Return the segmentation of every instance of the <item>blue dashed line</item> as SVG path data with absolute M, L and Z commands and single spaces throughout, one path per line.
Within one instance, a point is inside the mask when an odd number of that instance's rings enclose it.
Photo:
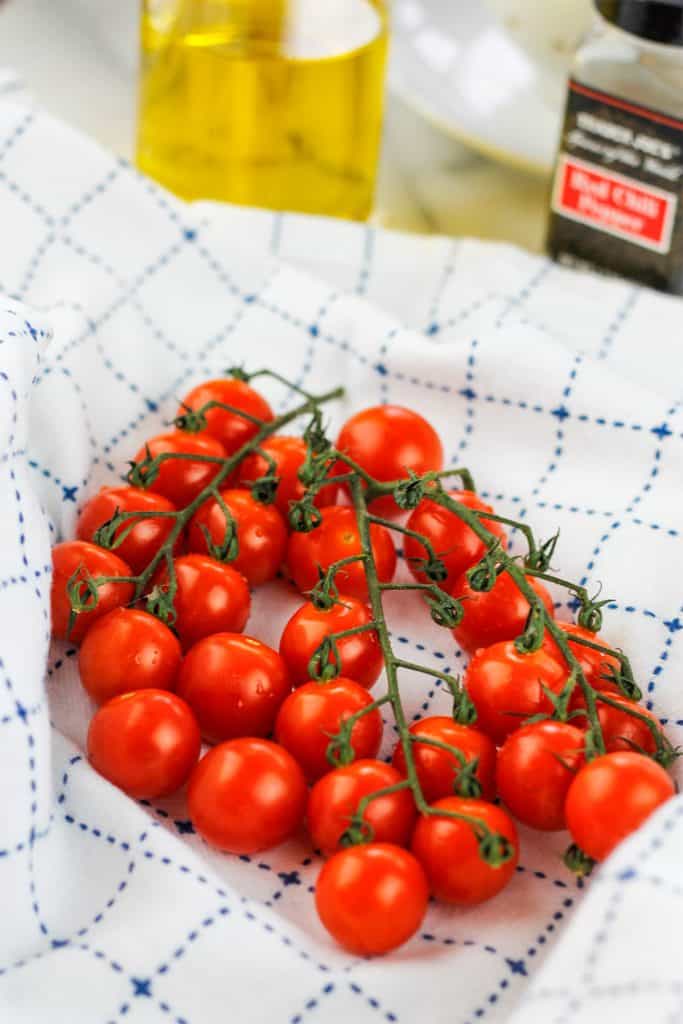
M 613 320 L 608 327 L 599 349 L 595 358 L 599 360 L 603 360 L 607 359 L 611 352 L 615 339 L 633 311 L 639 297 L 642 293 L 642 289 L 635 287 L 629 290 L 626 300 L 623 304 L 617 311 Z

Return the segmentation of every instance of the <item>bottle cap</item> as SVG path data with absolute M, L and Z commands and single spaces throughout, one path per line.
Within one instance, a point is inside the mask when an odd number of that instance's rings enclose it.
M 603 18 L 627 32 L 657 43 L 679 46 L 683 46 L 683 0 L 595 0 L 595 6 Z

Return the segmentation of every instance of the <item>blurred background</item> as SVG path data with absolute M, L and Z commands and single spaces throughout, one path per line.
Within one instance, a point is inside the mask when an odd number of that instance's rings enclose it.
M 300 83 L 303 110 L 318 132 L 330 131 L 330 147 L 338 146 L 343 115 L 335 112 L 332 75 L 355 74 L 339 80 L 346 92 L 355 89 L 366 98 L 381 95 L 384 18 L 391 23 L 384 128 L 372 220 L 391 228 L 506 240 L 538 252 L 543 248 L 551 174 L 564 103 L 566 78 L 571 55 L 591 18 L 590 0 L 485 0 L 392 0 L 288 0 L 287 44 L 294 59 L 319 45 L 316 20 L 325 7 L 326 29 L 335 17 L 338 31 L 348 38 L 348 50 L 370 41 L 366 62 L 352 71 L 323 49 L 319 53 L 328 78 Z M 182 165 L 176 149 L 164 168 L 161 154 L 169 126 L 186 118 L 172 84 L 201 54 L 202 37 L 194 20 L 182 24 L 179 6 L 205 10 L 205 30 L 219 0 L 51 0 L 0 0 L 0 69 L 11 68 L 39 103 L 127 158 L 136 159 L 136 114 L 139 86 L 144 118 L 138 138 L 138 160 L 143 168 L 185 195 L 193 192 L 168 178 Z M 271 143 L 274 130 L 256 104 L 254 83 L 244 68 L 231 68 L 230 85 L 242 111 L 258 110 L 235 127 L 235 138 L 251 140 L 257 130 Z M 189 80 L 195 92 L 194 110 L 217 112 L 223 100 L 198 63 Z M 354 110 L 358 124 L 369 126 L 361 157 L 374 171 L 372 125 L 380 116 L 372 105 Z M 365 217 L 362 166 L 353 170 L 356 203 L 324 211 L 359 217 Z M 268 25 L 283 14 L 285 0 L 235 0 L 234 8 L 256 4 Z M 254 201 L 237 177 L 227 198 Z M 267 31 L 258 24 L 251 29 L 257 58 Z M 306 139 L 291 133 L 287 140 L 305 157 Z M 216 138 L 215 122 L 206 116 L 202 127 Z M 263 182 L 264 205 L 280 205 L 268 200 L 268 184 Z M 167 63 L 158 62 L 162 43 Z M 229 50 L 230 40 L 220 39 L 220 46 Z M 166 110 L 157 103 L 163 93 Z M 172 50 L 176 66 L 167 62 Z M 140 64 L 141 23 L 143 56 Z

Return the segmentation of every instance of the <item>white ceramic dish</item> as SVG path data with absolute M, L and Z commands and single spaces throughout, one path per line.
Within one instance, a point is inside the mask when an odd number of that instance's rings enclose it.
M 448 133 L 495 158 L 543 175 L 552 169 L 564 103 L 566 71 L 573 49 L 591 15 L 588 0 L 572 0 L 571 17 L 563 17 L 554 25 L 548 18 L 538 19 L 539 7 L 529 0 L 490 0 L 491 7 L 478 0 L 393 0 L 393 48 L 389 84 L 402 100 Z

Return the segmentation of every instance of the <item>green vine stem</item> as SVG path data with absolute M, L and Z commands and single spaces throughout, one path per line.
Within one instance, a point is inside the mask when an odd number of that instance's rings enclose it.
M 553 706 L 552 717 L 568 721 L 576 713 L 569 710 L 572 693 L 580 687 L 589 724 L 586 734 L 586 757 L 606 752 L 597 704 L 611 705 L 645 722 L 656 743 L 655 759 L 666 765 L 678 755 L 655 722 L 634 707 L 624 706 L 591 686 L 571 645 L 584 645 L 618 661 L 620 669 L 609 676 L 627 698 L 641 697 L 626 655 L 587 637 L 565 633 L 528 580 L 535 577 L 568 589 L 580 602 L 579 624 L 594 632 L 601 627 L 603 601 L 591 598 L 585 588 L 549 573 L 559 534 L 540 544 L 528 524 L 462 504 L 444 489 L 442 481 L 457 476 L 465 490 L 476 490 L 469 469 L 457 468 L 387 482 L 376 480 L 355 461 L 331 445 L 324 431 L 321 406 L 343 394 L 341 387 L 316 396 L 268 369 L 250 373 L 235 367 L 232 376 L 246 382 L 269 375 L 303 398 L 299 406 L 267 423 L 223 403 L 210 402 L 198 410 L 185 409 L 175 421 L 176 428 L 192 432 L 206 428 L 206 412 L 216 407 L 239 415 L 257 428 L 252 438 L 228 459 L 181 453 L 147 454 L 138 464 L 133 463 L 127 477 L 132 486 L 150 486 L 165 461 L 184 458 L 218 464 L 216 476 L 185 508 L 172 512 L 117 512 L 97 530 L 96 543 L 115 550 L 141 518 L 173 518 L 173 527 L 150 562 L 137 577 L 90 577 L 79 568 L 68 583 L 73 616 L 96 607 L 99 587 L 112 581 L 134 584 L 133 603 L 140 601 L 163 562 L 168 581 L 150 591 L 146 607 L 172 626 L 175 616 L 173 604 L 177 584 L 173 559 L 174 546 L 190 520 L 206 499 L 215 498 L 223 508 L 220 487 L 246 457 L 255 453 L 266 460 L 266 474 L 251 483 L 253 497 L 266 505 L 274 500 L 278 484 L 275 462 L 260 445 L 298 417 L 311 416 L 304 433 L 308 453 L 298 475 L 305 488 L 303 497 L 290 505 L 290 526 L 305 533 L 318 527 L 322 517 L 314 502 L 319 489 L 331 483 L 344 483 L 350 491 L 362 550 L 320 571 L 320 579 L 309 595 L 315 606 L 327 610 L 340 600 L 335 577 L 350 562 L 364 562 L 372 621 L 326 637 L 309 660 L 310 678 L 322 681 L 336 677 L 341 671 L 340 640 L 364 631 L 375 631 L 382 649 L 388 692 L 346 720 L 337 735 L 329 737 L 328 758 L 332 765 L 348 764 L 353 758 L 351 729 L 362 716 L 390 704 L 404 757 L 406 778 L 396 786 L 369 795 L 360 801 L 343 841 L 362 842 L 372 839 L 364 814 L 372 800 L 400 789 L 409 789 L 421 814 L 439 814 L 466 822 L 477 838 L 482 859 L 496 867 L 514 855 L 511 844 L 472 815 L 434 810 L 424 798 L 416 768 L 413 746 L 418 741 L 449 752 L 460 766 L 453 790 L 467 796 L 479 795 L 475 762 L 468 762 L 457 747 L 411 733 L 401 699 L 399 673 L 410 670 L 446 683 L 453 698 L 453 718 L 464 725 L 474 723 L 477 712 L 457 677 L 395 656 L 383 607 L 384 593 L 414 590 L 423 596 L 437 625 L 453 629 L 462 618 L 463 605 L 437 585 L 446 579 L 446 566 L 426 537 L 398 522 L 372 514 L 373 500 L 391 495 L 401 510 L 415 509 L 425 497 L 446 509 L 468 526 L 482 542 L 485 555 L 466 573 L 473 591 L 489 591 L 501 574 L 506 572 L 529 603 L 530 610 L 525 629 L 514 645 L 522 655 L 539 650 L 547 634 L 553 639 L 567 666 L 567 680 L 559 696 L 545 691 Z M 380 583 L 369 534 L 373 524 L 419 541 L 427 555 L 414 566 L 426 574 L 429 583 Z M 507 553 L 485 522 L 498 522 L 519 531 L 526 539 L 527 553 L 523 560 Z M 208 550 L 223 562 L 238 556 L 235 522 L 225 506 L 226 530 L 221 544 L 212 543 Z M 586 872 L 590 865 L 580 851 L 570 850 L 565 862 Z
M 540 648 L 545 634 L 549 634 L 556 643 L 569 670 L 567 682 L 559 697 L 556 709 L 560 718 L 566 718 L 569 701 L 577 684 L 582 689 L 590 726 L 589 731 L 595 751 L 601 755 L 606 752 L 602 730 L 597 711 L 595 691 L 588 681 L 578 659 L 573 653 L 565 633 L 545 607 L 544 602 L 528 582 L 526 569 L 500 547 L 498 539 L 483 526 L 478 516 L 461 504 L 455 501 L 443 490 L 431 496 L 434 501 L 453 513 L 470 527 L 483 543 L 488 551 L 496 549 L 496 559 L 499 570 L 506 572 L 529 603 L 530 611 L 526 630 L 515 642 L 520 653 L 531 653 Z
M 373 621 L 382 651 L 387 681 L 387 691 L 404 756 L 406 777 L 405 788 L 410 788 L 419 812 L 426 815 L 440 814 L 468 823 L 477 837 L 482 858 L 492 865 L 500 865 L 513 856 L 512 846 L 501 836 L 495 834 L 481 821 L 474 816 L 452 812 L 439 812 L 429 805 L 423 794 L 416 768 L 413 750 L 413 740 L 402 703 L 398 675 L 399 668 L 404 666 L 394 653 L 382 603 L 382 589 L 372 551 L 370 527 L 374 519 L 368 512 L 368 502 L 374 497 L 373 486 L 364 489 L 360 478 L 356 475 L 351 481 L 350 488 L 362 549 L 365 555 L 366 578 Z M 356 817 L 362 818 L 364 811 L 371 799 L 375 799 L 387 792 L 381 790 L 361 800 Z M 384 485 L 383 494 L 393 493 L 395 487 Z M 426 666 L 420 666 L 420 670 L 431 675 L 436 675 Z
M 586 589 L 546 572 L 556 547 L 558 535 L 539 545 L 528 525 L 471 509 L 454 499 L 428 473 L 423 478 L 411 478 L 411 505 L 420 494 L 454 513 L 479 537 L 485 548 L 484 558 L 468 573 L 473 589 L 490 589 L 499 574 L 506 572 L 529 602 L 530 611 L 525 631 L 515 644 L 522 654 L 540 649 L 547 632 L 555 642 L 567 666 L 567 681 L 558 697 L 546 690 L 553 705 L 553 716 L 565 721 L 570 717 L 569 703 L 576 686 L 582 691 L 589 728 L 586 735 L 586 756 L 592 757 L 606 750 L 597 708 L 599 700 L 610 705 L 614 701 L 592 688 L 569 642 L 595 649 L 618 660 L 621 668 L 617 682 L 625 696 L 638 699 L 640 692 L 634 682 L 630 664 L 624 653 L 584 637 L 567 634 L 555 620 L 529 582 L 528 577 L 539 577 L 566 588 L 578 596 L 587 627 L 600 628 L 602 602 L 591 599 Z M 475 714 L 467 696 L 453 677 L 424 665 L 405 661 L 394 656 L 382 606 L 382 593 L 394 590 L 421 590 L 428 599 L 435 593 L 432 585 L 380 583 L 373 558 L 369 529 L 374 522 L 401 534 L 416 534 L 400 524 L 368 513 L 368 506 L 375 498 L 392 495 L 400 505 L 401 488 L 405 496 L 405 481 L 382 482 L 373 480 L 363 471 L 355 473 L 355 464 L 340 451 L 329 450 L 329 459 L 345 462 L 354 472 L 350 488 L 361 540 L 372 614 L 372 626 L 377 632 L 384 658 L 389 698 L 404 755 L 407 780 L 419 810 L 426 814 L 435 813 L 424 800 L 415 768 L 412 745 L 416 738 L 410 733 L 401 704 L 398 671 L 402 669 L 423 673 L 447 682 L 454 696 L 455 720 L 473 722 Z M 501 548 L 500 539 L 486 528 L 481 519 L 500 521 L 514 527 L 521 527 L 527 541 L 528 554 L 524 564 Z M 502 837 L 492 836 L 481 828 L 481 822 L 468 820 L 479 840 L 482 856 L 492 863 L 502 863 L 511 852 L 500 843 Z M 656 723 L 636 709 L 615 704 L 619 709 L 645 721 L 656 741 L 658 761 L 668 763 L 677 755 Z M 362 803 L 352 821 L 348 837 L 361 841 L 364 834 L 360 821 L 364 809 L 377 794 L 371 794 Z M 439 555 L 418 533 L 417 538 L 427 551 L 426 564 L 440 563 Z M 574 860 L 581 870 L 586 871 L 586 860 L 575 855 Z M 333 580 L 336 569 L 335 565 L 328 567 L 326 577 Z M 336 638 L 332 635 L 323 643 L 333 646 Z
M 154 482 L 160 465 L 172 459 L 183 459 L 219 464 L 218 472 L 186 507 L 165 514 L 174 520 L 174 524 L 164 541 L 140 575 L 129 577 L 84 577 L 80 567 L 68 583 L 68 591 L 74 615 L 97 606 L 97 589 L 108 583 L 132 583 L 135 587 L 132 604 L 141 600 L 161 563 L 166 562 L 169 580 L 163 593 L 156 587 L 149 596 L 148 609 L 170 625 L 174 620 L 173 598 L 176 586 L 173 553 L 176 544 L 195 512 L 211 497 L 220 499 L 220 487 L 247 456 L 253 453 L 265 439 L 278 432 L 298 418 L 318 412 L 321 405 L 343 396 L 344 389 L 339 387 L 319 395 L 312 395 L 293 388 L 304 395 L 304 401 L 293 409 L 269 421 L 258 420 L 236 408 L 221 403 L 211 402 L 191 414 L 205 424 L 204 414 L 208 409 L 217 407 L 233 412 L 258 426 L 256 433 L 232 455 L 223 459 L 217 457 L 183 453 L 162 453 L 152 459 L 148 449 L 147 457 L 139 463 L 132 463 L 128 475 L 130 485 L 144 488 Z M 118 512 L 99 529 L 100 541 L 109 540 L 108 547 L 117 546 L 115 535 L 118 528 L 129 520 L 139 520 L 146 516 L 136 512 Z M 249 377 L 240 371 L 233 373 L 240 380 L 252 379 L 256 376 L 271 376 L 281 381 L 281 376 L 262 369 Z M 184 425 L 189 414 L 183 414 L 174 421 L 179 429 L 196 429 L 195 423 L 189 428 Z M 91 603 L 84 607 L 80 595 L 86 586 Z M 147 518 L 157 518 L 159 512 L 146 513 Z M 234 558 L 238 554 L 235 545 Z

